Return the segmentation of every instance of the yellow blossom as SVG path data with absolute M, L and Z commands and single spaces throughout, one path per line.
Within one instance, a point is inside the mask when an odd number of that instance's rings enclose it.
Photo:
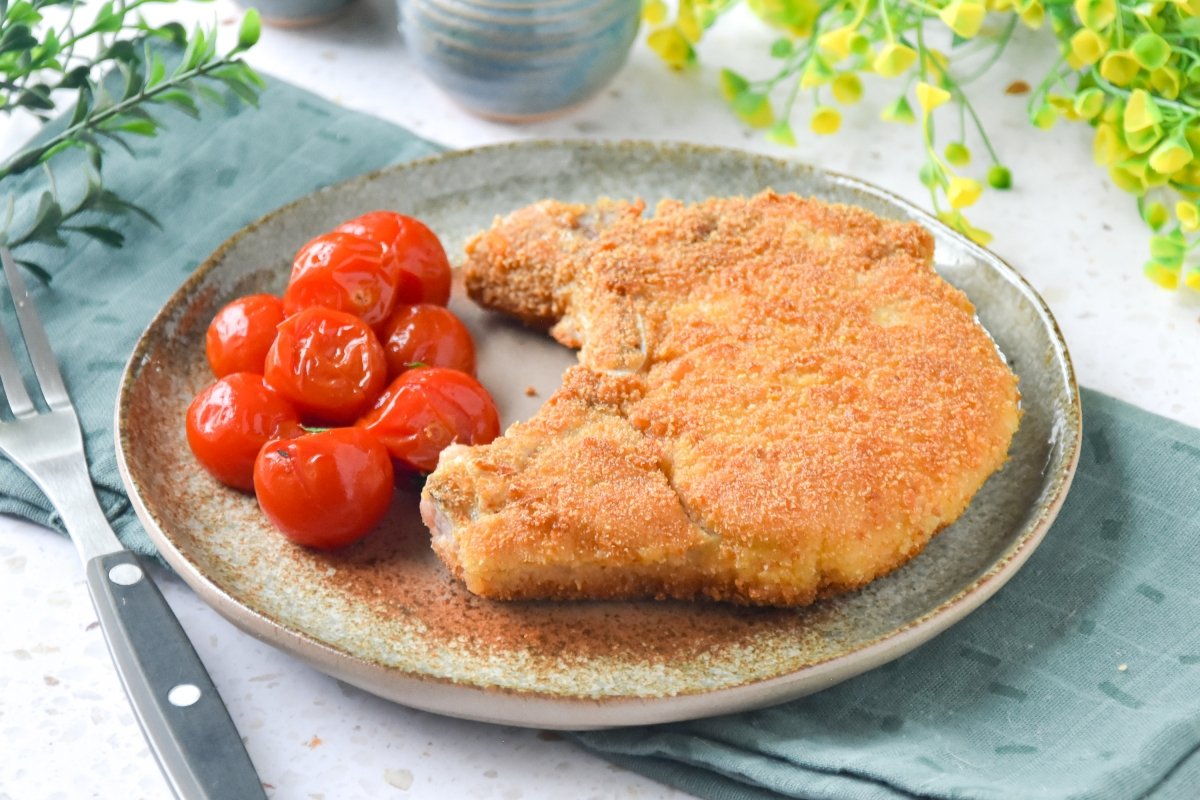
M 1119 86 L 1126 86 L 1130 84 L 1140 71 L 1140 65 L 1134 57 L 1127 51 L 1112 51 L 1105 55 L 1101 61 L 1100 72 L 1105 79 Z
M 928 114 L 938 107 L 942 105 L 951 98 L 951 94 L 946 90 L 922 81 L 918 81 L 915 91 L 918 102 L 924 113 Z
M 872 63 L 874 71 L 883 77 L 888 78 L 896 77 L 905 72 L 916 62 L 917 54 L 913 49 L 905 45 L 894 42 L 890 42 L 883 47 L 875 57 Z
M 702 38 L 702 30 L 695 14 L 691 0 L 680 0 L 677 15 L 677 26 L 681 34 L 691 43 L 697 43 Z
M 819 106 L 814 111 L 810 119 L 810 127 L 813 132 L 820 135 L 830 135 L 835 133 L 839 130 L 841 123 L 841 116 L 838 110 L 829 106 Z
M 661 0 L 649 0 L 642 6 L 642 18 L 648 25 L 659 25 L 665 21 L 667 14 L 667 5 Z
M 832 83 L 831 88 L 833 95 L 838 102 L 847 105 L 856 103 L 861 99 L 863 90 L 861 81 L 855 73 L 842 73 L 836 77 Z
M 954 33 L 963 38 L 968 39 L 973 38 L 979 31 L 987 11 L 984 3 L 979 0 L 953 0 L 938 13 L 940 18 Z
M 1107 28 L 1116 19 L 1117 7 L 1116 0 L 1075 0 L 1074 5 L 1077 16 L 1087 28 L 1098 31 Z
M 979 198 L 983 189 L 982 184 L 974 179 L 957 176 L 952 176 L 946 189 L 947 199 L 953 209 L 961 209 L 973 205 Z
M 694 57 L 691 45 L 677 27 L 668 27 L 656 30 L 647 37 L 647 44 L 662 60 L 672 67 L 678 69 L 686 65 Z
M 848 25 L 824 33 L 818 39 L 818 45 L 825 52 L 834 57 L 839 61 L 849 57 L 851 53 L 851 44 L 855 31 L 854 27 Z
M 1200 231 L 1200 205 L 1181 200 L 1176 203 L 1175 212 L 1181 227 L 1184 232 L 1189 233 Z
M 1193 153 L 1186 139 L 1179 135 L 1175 135 L 1160 143 L 1151 154 L 1149 160 L 1149 165 L 1156 171 L 1164 175 L 1170 175 L 1181 169 L 1192 161 Z
M 1180 271 L 1178 267 L 1173 268 L 1151 261 L 1146 263 L 1144 270 L 1146 277 L 1159 286 L 1165 289 L 1174 290 L 1178 288 L 1180 276 Z
M 1071 38 L 1070 42 L 1071 52 L 1082 65 L 1090 65 L 1096 63 L 1108 50 L 1108 41 L 1092 30 L 1087 28 L 1081 28 Z

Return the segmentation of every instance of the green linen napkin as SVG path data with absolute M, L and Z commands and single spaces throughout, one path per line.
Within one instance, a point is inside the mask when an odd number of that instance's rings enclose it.
M 438 152 L 439 147 L 382 120 L 342 109 L 280 80 L 269 80 L 258 110 L 232 102 L 221 108 L 206 105 L 201 121 L 168 110 L 162 113 L 168 128 L 155 139 L 138 141 L 134 158 L 115 148 L 105 157 L 105 184 L 153 213 L 161 229 L 134 215 L 113 223 L 126 236 L 125 247 L 114 250 L 76 236 L 67 250 L 27 247 L 17 255 L 46 266 L 54 276 L 50 289 L 28 281 L 81 420 L 92 475 L 102 505 L 122 542 L 137 553 L 154 554 L 154 549 L 129 506 L 116 467 L 113 438 L 114 405 L 121 371 L 139 335 L 161 306 L 203 259 L 233 232 L 271 210 L 316 189 L 377 168 Z M 62 530 L 61 522 L 40 491 L 11 464 L 0 458 L 0 510 Z M 17 231 L 45 188 L 45 175 L 35 170 L 0 188 L 17 192 Z M 0 313 L 7 326 L 12 321 L 11 302 L 5 291 Z M 59 180 L 64 181 L 70 170 L 62 169 Z
M 578 735 L 577 740 L 623 766 L 709 798 L 1066 798 L 1197 797 L 1200 776 L 1200 604 L 1197 600 L 1200 529 L 1200 433 L 1092 392 L 1084 392 L 1085 446 L 1074 488 L 1046 541 L 1012 582 L 964 622 L 901 660 L 810 698 L 762 711 L 690 723 Z M 208 112 L 202 122 L 172 116 L 169 130 L 140 146 L 136 159 L 116 152 L 107 161 L 109 185 L 150 209 L 163 224 L 160 230 L 135 217 L 118 222 L 129 243 L 120 251 L 75 241 L 67 251 L 25 250 L 22 255 L 53 267 L 54 286 L 33 291 L 82 419 L 92 471 L 103 505 L 124 543 L 142 553 L 154 552 L 122 492 L 113 453 L 112 416 L 119 375 L 141 329 L 202 258 L 246 222 L 313 189 L 371 169 L 435 152 L 437 147 L 385 122 L 347 111 L 281 82 L 271 81 L 259 111 L 234 106 Z M 32 484 L 9 464 L 0 460 L 0 510 L 60 528 L 53 511 Z M 16 182 L 19 208 L 28 214 L 42 188 L 40 174 Z M 0 321 L 11 326 L 11 309 L 0 306 Z
M 694 722 L 578 735 L 579 742 L 621 765 L 707 798 L 873 800 L 920 797 L 1042 800 L 1200 797 L 1200 432 L 1087 389 L 1082 396 L 1085 437 L 1078 472 L 1058 519 L 1028 563 L 994 598 L 952 629 L 895 662 L 811 697 L 759 711 Z

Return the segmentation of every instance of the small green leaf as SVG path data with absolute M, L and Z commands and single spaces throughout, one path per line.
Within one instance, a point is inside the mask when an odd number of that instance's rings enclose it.
M 1155 235 L 1150 238 L 1150 253 L 1153 260 L 1157 263 L 1169 266 L 1181 265 L 1186 253 L 1186 240 L 1180 232 L 1174 231 L 1168 234 Z
M 215 105 L 220 105 L 224 102 L 222 95 L 212 87 L 204 84 L 199 84 L 193 87 L 195 92 L 203 99 Z
M 46 29 L 42 34 L 42 39 L 39 49 L 39 57 L 45 59 L 51 58 L 60 52 L 60 43 L 56 32 L 52 27 Z
M 120 30 L 123 24 L 123 15 L 114 12 L 114 4 L 111 2 L 106 2 L 101 7 L 93 21 L 92 28 L 97 31 L 107 33 L 114 33 Z
M 111 248 L 120 248 L 124 246 L 125 240 L 124 235 L 114 229 L 108 227 L 96 225 L 82 226 L 79 230 L 94 239 Z
M 141 57 L 130 40 L 117 40 L 111 44 L 98 58 L 98 60 L 110 60 L 131 66 L 140 65 Z
M 28 51 L 37 46 L 39 41 L 32 35 L 29 27 L 22 25 L 15 25 L 5 30 L 0 39 L 0 54 L 11 52 L 19 53 Z
M 211 75 L 224 83 L 229 89 L 234 94 L 245 102 L 253 106 L 258 106 L 258 93 L 253 87 L 244 82 L 240 74 L 232 74 L 225 71 L 221 70 L 225 74 L 218 74 L 218 71 L 214 71 Z
M 772 57 L 779 59 L 787 58 L 792 53 L 794 48 L 791 40 L 785 37 L 782 37 L 775 40 L 772 44 L 770 49 L 770 53 Z
M 772 126 L 766 135 L 769 140 L 781 145 L 789 147 L 794 147 L 798 144 L 793 130 L 786 120 L 780 120 Z
M 723 68 L 719 74 L 719 81 L 722 94 L 727 101 L 732 103 L 734 99 L 749 89 L 749 82 L 739 74 L 727 68 Z
M 156 38 L 166 39 L 176 46 L 184 46 L 187 41 L 187 32 L 183 25 L 177 22 L 171 22 L 161 27 L 149 30 L 149 33 Z
M 754 128 L 767 128 L 774 122 L 774 113 L 768 97 L 760 93 L 749 91 L 745 91 L 733 99 L 732 106 L 734 113 L 746 124 Z
M 243 76 L 247 83 L 259 89 L 265 89 L 267 86 L 266 81 L 248 64 L 239 60 L 234 63 L 242 70 Z
M 108 213 L 118 213 L 131 212 L 139 216 L 156 227 L 161 227 L 159 221 L 147 210 L 131 202 L 125 200 L 111 190 L 102 190 L 95 206 L 96 210 Z
M 69 124 L 70 128 L 78 125 L 88 118 L 91 112 L 94 98 L 93 94 L 89 86 L 85 86 L 80 88 L 76 99 L 76 103 Z
M 72 140 L 65 140 L 49 148 L 41 157 L 42 162 L 46 163 L 55 156 L 64 151 L 78 146 L 76 142 Z
M 244 15 L 239 29 L 237 49 L 239 51 L 251 48 L 258 42 L 261 32 L 261 21 L 259 13 L 256 9 L 250 7 Z
M 1169 220 L 1169 215 L 1167 209 L 1161 202 L 1155 201 L 1148 203 L 1142 202 L 1142 198 L 1139 198 L 1139 208 L 1142 218 L 1153 231 L 1158 231 L 1162 229 Z
M 174 89 L 162 92 L 154 97 L 153 101 L 171 106 L 193 118 L 199 118 L 199 109 L 193 97 L 185 91 L 178 89 Z
M 74 89 L 86 86 L 90 86 L 90 68 L 87 66 L 78 66 L 66 72 L 60 79 L 56 88 L 63 89 Z
M 43 18 L 36 8 L 28 2 L 22 0 L 18 0 L 5 13 L 3 19 L 4 23 L 11 25 L 25 25 L 31 27 L 41 22 Z
M 58 234 L 58 230 L 63 218 L 63 209 L 50 191 L 44 191 L 40 198 L 34 222 L 26 236 L 30 241 L 38 241 L 56 247 L 64 247 L 65 243 Z
M 22 259 L 15 259 L 15 263 L 25 268 L 39 280 L 44 285 L 49 285 L 52 281 L 52 276 L 47 270 L 38 263 Z
M 122 102 L 127 101 L 136 96 L 141 90 L 141 77 L 135 70 L 131 69 L 124 63 L 118 63 L 118 71 L 124 76 L 125 84 L 121 98 Z
M 101 129 L 106 132 L 120 132 L 153 138 L 158 132 L 158 124 L 152 120 L 132 118 L 126 115 L 121 115 L 107 120 L 101 125 Z
M 131 156 L 136 155 L 133 149 L 123 137 L 120 131 L 106 129 L 102 127 L 97 127 L 95 131 L 97 135 L 115 143 Z
M 146 89 L 150 89 L 164 81 L 166 75 L 166 66 L 162 57 L 156 52 L 150 52 L 148 46 L 147 48 L 149 68 L 145 84 Z
M 33 110 L 51 110 L 56 106 L 50 97 L 50 91 L 48 87 L 40 84 L 19 92 L 13 106 L 27 108 Z
M 201 49 L 197 66 L 210 63 L 216 55 L 217 38 L 216 31 L 209 33 L 205 33 L 204 47 Z
M 202 47 L 203 43 L 203 35 L 198 27 L 193 30 L 191 38 L 187 41 L 187 45 L 183 55 L 173 74 L 177 76 L 185 72 L 194 68 L 198 53 Z
M 102 169 L 103 163 L 103 152 L 94 138 L 89 137 L 81 140 L 81 145 L 87 151 L 91 167 L 98 172 Z

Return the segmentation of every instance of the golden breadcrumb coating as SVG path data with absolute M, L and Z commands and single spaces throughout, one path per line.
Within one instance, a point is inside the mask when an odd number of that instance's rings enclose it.
M 648 220 L 640 204 L 604 201 L 593 208 L 546 201 L 514 213 L 468 244 L 464 278 L 475 300 L 545 328 L 566 345 L 580 348 L 579 365 L 566 373 L 563 386 L 529 422 L 514 425 L 491 445 L 450 448 L 426 483 L 422 506 L 438 555 L 473 593 L 495 598 L 701 597 L 755 604 L 798 605 L 861 586 L 915 557 L 938 530 L 957 519 L 989 475 L 1002 466 L 1019 420 L 1017 382 L 963 294 L 938 277 L 932 267 L 933 240 L 920 225 L 883 220 L 861 209 L 766 191 L 751 198 L 711 199 L 691 206 L 665 200 Z

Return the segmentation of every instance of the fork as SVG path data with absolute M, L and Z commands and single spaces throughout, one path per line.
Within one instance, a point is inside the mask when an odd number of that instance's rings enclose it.
M 143 732 L 169 785 L 178 798 L 216 800 L 265 798 L 264 790 L 238 733 L 210 677 L 172 611 L 135 554 L 125 549 L 116 537 L 97 501 L 85 458 L 81 428 L 47 337 L 9 250 L 0 247 L 0 259 L 16 311 L 17 321 L 47 410 L 40 410 L 29 394 L 7 335 L 0 326 L 0 381 L 13 420 L 0 422 L 0 451 L 34 481 L 57 510 L 84 563 L 87 585 L 113 661 Z

